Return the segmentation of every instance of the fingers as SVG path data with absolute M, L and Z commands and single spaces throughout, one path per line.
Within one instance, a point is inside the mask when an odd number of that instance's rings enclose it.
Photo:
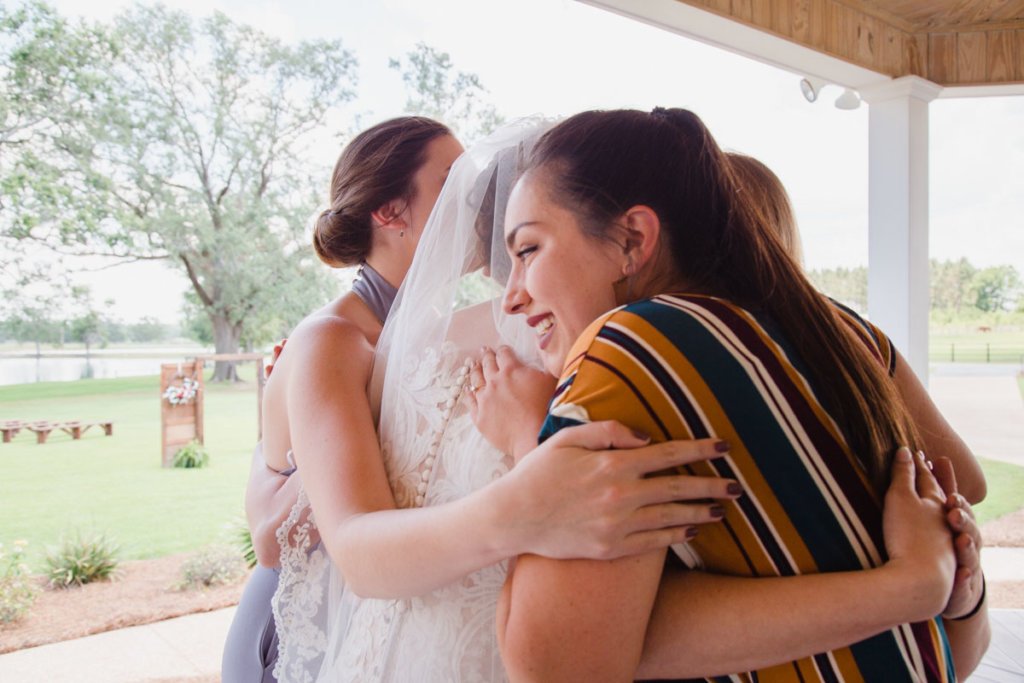
M 727 441 L 714 438 L 695 440 L 679 440 L 660 443 L 637 449 L 630 454 L 630 463 L 636 474 L 645 475 L 688 464 L 724 456 L 729 452 L 730 445 Z
M 718 504 L 705 504 L 665 503 L 657 505 L 646 506 L 637 510 L 630 519 L 630 529 L 633 533 L 675 527 L 691 527 L 695 525 L 717 522 L 724 518 L 725 512 L 723 507 Z M 691 533 L 690 537 L 697 534 Z
M 932 471 L 938 483 L 947 496 L 958 492 L 956 478 L 952 463 L 948 457 L 940 456 L 932 462 L 934 466 Z
M 494 350 L 489 347 L 483 347 L 481 354 L 480 364 L 482 368 L 485 379 L 490 376 L 498 372 L 498 361 Z
M 626 537 L 622 543 L 616 546 L 616 551 L 606 553 L 595 559 L 613 559 L 620 557 L 642 554 L 656 550 L 660 550 L 672 545 L 684 543 L 694 538 L 700 532 L 697 528 L 690 526 L 684 526 L 636 532 Z
M 945 502 L 946 497 L 933 474 L 930 462 L 927 459 L 922 451 L 918 451 L 914 459 L 916 474 L 916 488 L 918 493 L 922 498 L 927 497 L 933 497 Z
M 522 364 L 521 362 L 512 349 L 508 346 L 500 346 L 495 353 L 496 360 L 498 368 L 507 369 Z
M 901 494 L 911 493 L 916 495 L 915 477 L 915 463 L 909 449 L 905 447 L 901 447 L 895 453 L 892 464 L 892 476 L 889 490 Z
M 736 481 L 724 478 L 684 475 L 671 475 L 637 480 L 631 499 L 638 506 L 655 506 L 659 504 L 712 499 L 730 500 L 738 498 L 743 492 L 741 485 Z
M 958 568 L 966 568 L 972 571 L 980 570 L 980 555 L 979 548 L 970 534 L 964 533 L 958 535 L 954 540 L 954 546 Z
M 486 380 L 481 366 L 479 362 L 474 362 L 470 369 L 468 380 L 468 386 L 470 395 L 471 395 L 475 401 L 475 392 L 486 386 Z
M 616 421 L 601 421 L 566 428 L 561 430 L 550 440 L 554 445 L 563 446 L 573 446 L 593 450 L 600 450 L 622 448 L 635 448 L 648 444 L 651 439 L 648 435 L 636 432 Z

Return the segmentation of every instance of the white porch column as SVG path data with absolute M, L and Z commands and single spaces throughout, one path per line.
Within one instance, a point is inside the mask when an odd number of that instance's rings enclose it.
M 888 334 L 922 382 L 928 386 L 928 316 L 930 304 L 928 230 L 928 103 L 941 93 L 941 87 L 919 77 L 907 76 L 875 86 L 861 88 L 860 94 L 869 105 L 869 235 L 868 302 L 870 319 Z

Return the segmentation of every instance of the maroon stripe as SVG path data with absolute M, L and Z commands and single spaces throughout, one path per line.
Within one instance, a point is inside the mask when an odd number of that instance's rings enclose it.
M 800 426 L 810 439 L 812 446 L 839 486 L 839 490 L 853 508 L 876 547 L 876 552 L 884 555 L 884 542 L 881 531 L 881 505 L 871 490 L 861 482 L 861 471 L 847 454 L 845 444 L 835 438 L 815 413 L 804 390 L 787 374 L 786 367 L 760 334 L 741 316 L 733 306 L 721 300 L 698 296 L 676 297 L 704 309 L 719 320 L 746 346 L 748 351 L 762 363 L 769 379 L 765 384 L 774 384 L 782 394 Z M 840 507 L 838 512 L 852 528 L 852 521 L 844 508 Z M 856 536 L 866 557 L 871 557 L 874 553 L 865 548 Z M 808 382 L 815 396 L 812 383 Z

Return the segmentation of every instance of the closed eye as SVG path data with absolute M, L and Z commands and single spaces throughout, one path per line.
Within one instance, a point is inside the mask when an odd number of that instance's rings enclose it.
M 532 246 L 524 247 L 515 252 L 515 257 L 522 261 L 528 256 L 537 250 L 537 246 L 533 245 Z

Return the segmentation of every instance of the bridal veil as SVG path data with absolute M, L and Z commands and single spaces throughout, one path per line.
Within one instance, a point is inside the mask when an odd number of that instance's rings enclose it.
M 477 356 L 481 345 L 507 345 L 528 362 L 537 362 L 534 338 L 523 322 L 501 313 L 501 294 L 511 266 L 502 235 L 507 198 L 532 146 L 549 124 L 535 118 L 509 124 L 471 147 L 454 164 L 420 240 L 415 257 L 378 342 L 369 399 L 379 412 L 378 435 L 396 505 L 401 509 L 442 504 L 482 486 L 507 471 L 511 460 L 493 449 L 472 425 L 463 393 L 467 380 L 466 361 Z M 494 636 L 493 608 L 506 573 L 504 565 L 483 569 L 457 583 L 411 600 L 364 600 L 350 593 L 322 547 L 312 545 L 308 534 L 316 523 L 304 493 L 277 535 L 282 547 L 280 585 L 273 601 L 281 648 L 275 673 L 279 681 L 350 680 L 368 681 L 499 680 L 505 679 Z

